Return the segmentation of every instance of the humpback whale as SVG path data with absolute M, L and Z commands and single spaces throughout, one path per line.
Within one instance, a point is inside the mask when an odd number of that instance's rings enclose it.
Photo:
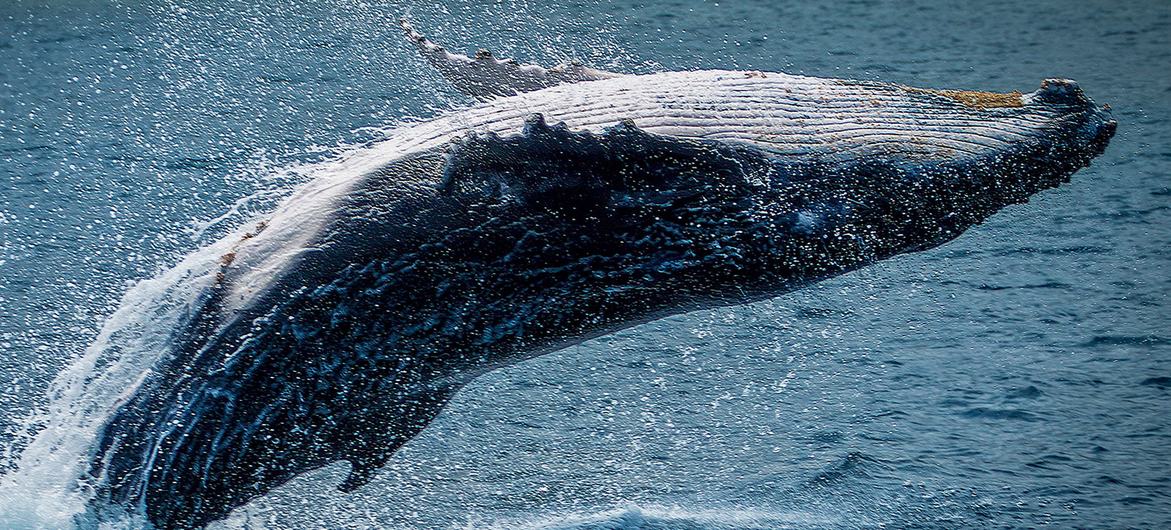
M 340 490 L 360 488 L 404 443 L 422 430 L 461 386 L 487 371 L 667 315 L 770 298 L 903 253 L 927 250 L 953 239 L 1003 208 L 1065 182 L 1104 150 L 1116 127 L 1108 110 L 1093 103 L 1073 80 L 1049 79 L 1027 94 L 924 89 L 888 83 L 805 77 L 775 72 L 712 70 L 623 75 L 572 63 L 548 69 L 480 53 L 470 57 L 448 52 L 404 23 L 404 31 L 428 62 L 479 103 L 392 130 L 386 139 L 337 161 L 338 171 L 306 183 L 272 211 L 227 242 L 193 310 L 164 353 L 111 407 L 88 454 L 82 478 L 92 493 L 88 510 L 100 521 L 136 513 L 158 528 L 201 527 L 305 471 L 343 460 L 352 467 Z

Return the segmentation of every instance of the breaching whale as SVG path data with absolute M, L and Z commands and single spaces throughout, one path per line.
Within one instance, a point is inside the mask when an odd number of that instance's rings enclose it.
M 804 77 L 772 72 L 708 70 L 625 76 L 572 64 L 546 69 L 480 53 L 472 58 L 450 53 L 404 26 L 426 59 L 480 104 L 395 129 L 388 138 L 337 162 L 340 170 L 306 184 L 229 245 L 191 318 L 173 334 L 173 344 L 115 405 L 101 425 L 84 478 L 93 492 L 89 511 L 100 520 L 137 512 L 159 528 L 200 527 L 307 470 L 344 460 L 353 467 L 341 490 L 360 487 L 404 443 L 424 428 L 460 386 L 489 370 L 666 315 L 774 297 L 896 255 L 930 249 L 958 236 L 1002 208 L 1062 183 L 1104 150 L 1116 127 L 1107 109 L 1095 105 L 1072 80 L 1049 79 L 1030 94 L 932 90 L 885 83 Z

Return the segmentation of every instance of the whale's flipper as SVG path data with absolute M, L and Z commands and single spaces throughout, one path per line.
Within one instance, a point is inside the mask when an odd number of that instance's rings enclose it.
M 547 68 L 538 65 L 522 64 L 512 59 L 498 59 L 486 50 L 479 50 L 474 58 L 449 52 L 416 31 L 405 18 L 399 22 L 409 40 L 413 42 L 422 55 L 435 67 L 459 90 L 478 99 L 485 100 L 501 96 L 508 96 L 561 84 L 621 77 L 621 74 L 589 68 L 576 61 Z
M 370 482 L 396 451 L 412 437 L 420 431 L 438 414 L 453 396 L 458 387 L 430 388 L 431 392 L 401 400 L 396 407 L 398 424 L 369 418 L 363 423 L 372 430 L 362 433 L 354 433 L 351 446 L 347 448 L 345 459 L 351 463 L 351 469 L 347 477 L 336 488 L 343 493 L 350 493 Z

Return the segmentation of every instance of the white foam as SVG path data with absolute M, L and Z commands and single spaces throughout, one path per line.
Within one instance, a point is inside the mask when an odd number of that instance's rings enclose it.
M 79 479 L 85 472 L 98 431 L 109 414 L 132 393 L 158 359 L 168 351 L 172 333 L 186 317 L 194 313 L 209 285 L 214 282 L 218 256 L 231 244 L 229 238 L 191 254 L 177 266 L 155 278 L 139 282 L 123 296 L 119 309 L 107 319 L 99 335 L 79 359 L 57 376 L 50 388 L 48 406 L 25 421 L 30 430 L 38 430 L 15 461 L 16 469 L 0 477 L 0 511 L 7 525 L 16 528 L 64 528 L 72 526 L 73 518 L 82 513 L 91 493 Z
M 707 530 L 777 530 L 787 528 L 803 528 L 833 525 L 838 520 L 814 513 L 778 511 L 734 507 L 705 509 L 652 505 L 642 506 L 634 504 L 630 506 L 595 512 L 576 512 L 528 516 L 512 519 L 489 521 L 469 521 L 463 530 L 644 530 L 700 528 Z

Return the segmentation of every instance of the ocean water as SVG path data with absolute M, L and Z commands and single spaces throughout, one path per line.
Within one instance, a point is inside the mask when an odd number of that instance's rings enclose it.
M 632 72 L 721 67 L 888 81 L 928 87 L 1032 91 L 1046 76 L 1075 78 L 1095 101 L 1111 105 L 1120 130 L 1105 154 L 1063 187 L 1006 210 L 943 248 L 897 259 L 770 301 L 667 318 L 493 372 L 465 388 L 430 427 L 400 450 L 373 482 L 352 494 L 336 493 L 345 465 L 309 473 L 232 514 L 225 528 L 452 528 L 701 529 L 939 527 L 1161 528 L 1171 526 L 1171 251 L 1171 4 L 1164 2 L 809 2 L 589 1 L 302 2 L 22 1 L 0 1 L 0 428 L 8 471 L 39 426 L 51 381 L 92 345 L 131 287 L 164 271 L 271 206 L 309 176 L 306 167 L 375 140 L 395 123 L 470 104 L 413 54 L 394 21 L 403 14 L 443 44 L 549 64 L 576 57 L 598 68 Z M 0 490 L 0 527 L 29 524 L 11 490 Z

